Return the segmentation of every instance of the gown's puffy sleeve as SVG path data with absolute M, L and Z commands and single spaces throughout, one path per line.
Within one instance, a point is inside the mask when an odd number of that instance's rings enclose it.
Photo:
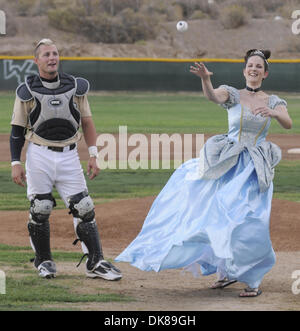
M 222 85 L 218 87 L 226 89 L 229 94 L 229 98 L 228 99 L 225 103 L 221 104 L 222 107 L 226 109 L 228 109 L 239 103 L 240 101 L 239 91 L 235 88 L 227 85 Z
M 280 105 L 287 106 L 287 102 L 283 99 L 280 98 L 276 95 L 271 95 L 269 98 L 269 106 L 272 110 L 273 109 L 277 106 Z

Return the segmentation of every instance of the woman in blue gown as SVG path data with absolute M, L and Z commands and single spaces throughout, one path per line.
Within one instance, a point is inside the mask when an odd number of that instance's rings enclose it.
M 190 72 L 201 78 L 204 95 L 210 100 L 224 107 L 228 113 L 228 133 L 209 138 L 200 152 L 200 157 L 186 162 L 176 170 L 155 200 L 138 235 L 128 247 L 115 260 L 129 262 L 134 266 L 146 271 L 157 271 L 174 268 L 184 268 L 197 276 L 200 271 L 203 275 L 218 274 L 218 279 L 210 288 L 223 288 L 237 281 L 245 283 L 249 286 L 239 295 L 245 297 L 256 296 L 261 293 L 259 286 L 265 274 L 271 269 L 275 262 L 275 256 L 270 238 L 269 225 L 273 188 L 272 180 L 274 175 L 274 168 L 281 159 L 281 152 L 278 146 L 266 140 L 271 118 L 275 119 L 286 129 L 291 128 L 292 122 L 288 114 L 285 101 L 274 95 L 268 95 L 260 89 L 262 82 L 268 75 L 268 63 L 269 51 L 250 50 L 246 53 L 243 73 L 246 81 L 246 89 L 239 90 L 224 84 L 214 90 L 210 78 L 211 74 L 202 62 L 190 67 Z

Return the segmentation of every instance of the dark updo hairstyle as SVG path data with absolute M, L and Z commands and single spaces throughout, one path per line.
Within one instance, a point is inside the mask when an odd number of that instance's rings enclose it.
M 245 64 L 246 65 L 247 65 L 248 59 L 253 56 L 260 56 L 264 61 L 264 66 L 265 72 L 267 72 L 269 68 L 269 64 L 267 60 L 269 59 L 271 55 L 271 51 L 269 50 L 264 50 L 252 49 L 247 51 L 245 57 L 244 56 Z

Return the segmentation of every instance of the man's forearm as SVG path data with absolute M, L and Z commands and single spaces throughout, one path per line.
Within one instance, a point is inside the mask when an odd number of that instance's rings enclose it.
M 12 163 L 14 161 L 20 161 L 22 149 L 24 145 L 25 141 L 25 135 L 24 137 L 25 128 L 20 126 L 14 125 L 12 125 L 12 128 L 10 138 L 10 143 L 11 159 Z
M 95 146 L 96 144 L 97 136 L 96 131 L 92 118 L 82 118 L 82 128 L 85 141 L 88 147 L 91 146 Z

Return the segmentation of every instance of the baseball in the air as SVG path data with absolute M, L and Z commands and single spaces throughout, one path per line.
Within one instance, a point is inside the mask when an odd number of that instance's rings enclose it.
M 185 21 L 179 21 L 176 26 L 176 27 L 179 32 L 183 32 L 187 30 L 188 30 L 188 23 Z

